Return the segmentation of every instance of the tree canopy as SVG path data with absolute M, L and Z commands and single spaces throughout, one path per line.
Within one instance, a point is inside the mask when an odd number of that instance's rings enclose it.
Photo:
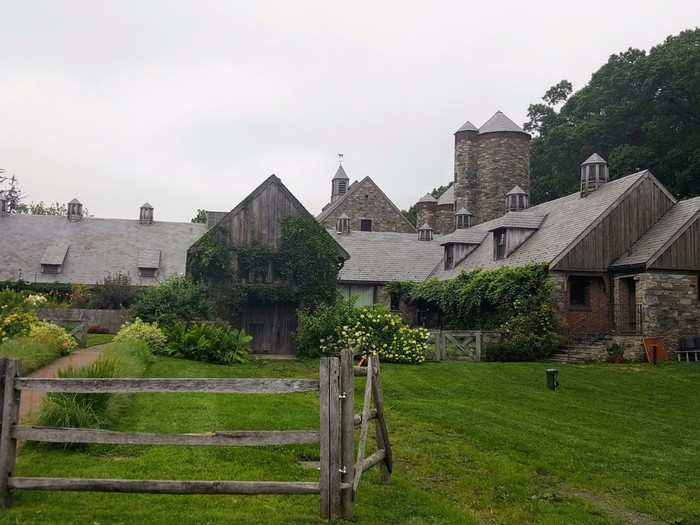
M 576 191 L 579 186 L 579 164 L 595 151 L 608 160 L 612 179 L 647 168 L 679 198 L 700 194 L 700 28 L 671 36 L 648 52 L 632 48 L 611 56 L 606 64 L 593 74 L 589 83 L 573 95 L 571 83 L 564 79 L 546 92 L 541 103 L 530 105 L 525 129 L 535 135 L 531 143 L 532 200 L 540 203 Z

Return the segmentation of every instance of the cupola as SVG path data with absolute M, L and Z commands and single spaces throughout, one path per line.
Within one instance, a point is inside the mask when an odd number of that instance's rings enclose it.
M 336 230 L 338 234 L 350 234 L 350 219 L 347 215 L 343 213 L 337 218 L 336 225 Z
M 339 154 L 339 165 L 335 174 L 332 180 L 332 190 L 331 203 L 346 194 L 349 187 L 349 178 L 344 169 L 342 164 L 343 158 L 343 154 Z
M 588 194 L 596 190 L 601 186 L 609 181 L 609 177 L 608 162 L 595 152 L 586 161 L 582 163 L 580 168 L 581 178 L 581 196 L 584 197 Z
M 433 230 L 429 224 L 425 223 L 420 227 L 418 231 L 419 235 L 419 241 L 433 241 Z
M 505 213 L 521 211 L 527 209 L 529 205 L 528 200 L 528 194 L 521 187 L 517 185 L 506 194 L 505 205 Z
M 467 209 L 463 207 L 458 210 L 455 215 L 455 221 L 456 229 L 463 229 L 470 228 L 472 225 L 473 214 Z
M 0 217 L 5 216 L 9 214 L 9 207 L 7 199 L 4 192 L 0 191 Z
M 68 203 L 67 208 L 67 217 L 69 221 L 78 221 L 82 220 L 83 216 L 83 206 L 81 202 L 77 199 L 73 199 Z
M 148 203 L 144 203 L 140 208 L 139 220 L 140 224 L 148 225 L 153 224 L 154 220 L 154 208 Z

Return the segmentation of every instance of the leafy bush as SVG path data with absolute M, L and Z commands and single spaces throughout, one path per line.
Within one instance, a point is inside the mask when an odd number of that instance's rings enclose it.
M 498 330 L 503 336 L 506 344 L 523 353 L 523 359 L 534 356 L 545 357 L 555 351 L 559 343 L 557 316 L 552 301 L 552 285 L 546 265 L 531 265 L 517 268 L 503 267 L 492 270 L 478 270 L 462 273 L 454 279 L 441 281 L 433 279 L 420 283 L 389 283 L 388 291 L 399 295 L 406 302 L 440 319 L 442 327 L 449 329 L 475 329 Z M 505 355 L 509 352 L 498 350 L 499 355 Z
M 157 353 L 162 352 L 165 348 L 167 339 L 165 333 L 158 327 L 158 323 L 147 323 L 138 318 L 134 321 L 125 323 L 113 339 L 115 343 L 135 340 L 144 342 L 152 352 Z
M 139 318 L 147 322 L 156 322 L 165 327 L 171 327 L 178 321 L 188 322 L 205 320 L 209 318 L 211 311 L 205 286 L 194 283 L 189 277 L 177 276 L 167 280 L 159 286 L 146 288 L 139 293 L 130 309 L 131 318 Z
M 43 321 L 39 321 L 31 326 L 29 334 L 30 338 L 47 345 L 57 350 L 60 355 L 67 355 L 78 347 L 77 341 L 62 327 L 50 322 Z
M 171 356 L 213 363 L 232 365 L 238 363 L 246 362 L 250 349 L 250 342 L 254 339 L 242 330 L 234 329 L 228 326 L 202 322 L 189 325 L 178 321 L 168 332 L 168 346 L 164 353 Z
M 28 335 L 31 329 L 32 325 L 38 322 L 36 315 L 30 312 L 16 312 L 0 318 L 0 343 L 14 337 L 24 336 Z
M 111 394 L 83 394 L 49 393 L 45 399 L 39 417 L 39 424 L 45 426 L 85 428 L 98 428 L 109 426 L 120 408 L 115 401 L 120 398 L 124 402 L 124 396 L 114 398 Z M 153 358 L 146 342 L 131 339 L 114 345 L 103 353 L 101 357 L 91 365 L 77 369 L 69 368 L 58 373 L 59 377 L 70 378 L 142 377 Z
M 71 286 L 71 291 L 69 300 L 71 308 L 89 308 L 91 301 L 91 290 L 89 286 L 81 284 L 75 284 Z
M 134 300 L 137 293 L 137 289 L 131 285 L 130 276 L 121 273 L 114 275 L 108 275 L 102 282 L 94 288 L 90 299 L 89 306 L 93 308 L 102 309 L 120 309 L 129 307 Z
M 300 353 L 308 355 L 333 355 L 345 348 L 351 348 L 355 351 L 364 353 L 377 352 L 382 360 L 389 362 L 418 364 L 424 361 L 428 351 L 427 346 L 429 332 L 422 328 L 411 328 L 405 325 L 402 319 L 382 306 L 355 308 L 352 301 L 340 301 L 336 304 L 323 306 L 312 312 L 305 311 L 300 314 L 297 343 Z

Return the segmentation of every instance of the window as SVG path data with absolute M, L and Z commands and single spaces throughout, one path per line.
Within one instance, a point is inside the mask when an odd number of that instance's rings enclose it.
M 390 309 L 393 311 L 399 311 L 400 309 L 400 302 L 399 295 L 395 293 L 391 293 L 393 294 L 390 294 Z
M 347 181 L 343 180 L 339 180 L 338 183 L 338 194 L 342 195 L 346 193 L 347 189 Z
M 471 216 L 467 214 L 457 214 L 456 217 L 456 221 L 457 219 L 456 225 L 457 229 L 463 229 L 470 228 L 471 226 Z
M 140 276 L 144 278 L 153 278 L 156 276 L 157 268 L 139 268 Z
M 59 274 L 61 269 L 61 265 L 51 264 L 42 264 L 42 273 L 47 274 Z
M 444 270 L 448 270 L 452 269 L 454 262 L 454 244 L 449 244 L 445 246 Z
M 360 222 L 360 231 L 371 232 L 372 230 L 372 220 L 370 219 L 361 219 Z
M 504 259 L 506 256 L 506 230 L 499 230 L 494 233 L 494 257 L 496 260 L 500 259 Z
M 590 306 L 590 292 L 591 282 L 589 277 L 571 276 L 569 279 L 569 300 L 570 306 L 582 308 Z

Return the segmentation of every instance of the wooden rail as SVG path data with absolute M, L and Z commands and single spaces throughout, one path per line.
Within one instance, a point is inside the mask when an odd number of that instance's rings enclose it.
M 378 358 L 376 354 L 369 356 L 368 367 L 356 367 L 352 350 L 344 350 L 339 357 L 321 358 L 319 379 L 46 379 L 19 377 L 17 361 L 0 358 L 0 503 L 4 509 L 10 507 L 14 490 L 82 491 L 169 494 L 276 494 L 297 495 L 320 494 L 321 517 L 330 520 L 351 518 L 362 472 L 380 464 L 382 481 L 388 481 L 392 467 L 392 459 L 384 413 Z M 18 424 L 20 394 L 22 390 L 64 393 L 96 394 L 115 393 L 178 393 L 285 394 L 318 391 L 320 400 L 320 431 L 224 431 L 199 434 L 162 434 L 74 428 L 23 426 Z M 320 444 L 320 482 L 271 481 L 223 481 L 76 479 L 13 476 L 17 444 L 19 440 L 53 443 L 109 444 L 122 445 L 251 447 L 314 444 Z M 354 414 L 355 376 L 367 377 L 362 414 Z M 377 450 L 365 458 L 370 421 L 375 421 Z M 354 428 L 360 426 L 360 440 L 356 457 L 354 445 Z

